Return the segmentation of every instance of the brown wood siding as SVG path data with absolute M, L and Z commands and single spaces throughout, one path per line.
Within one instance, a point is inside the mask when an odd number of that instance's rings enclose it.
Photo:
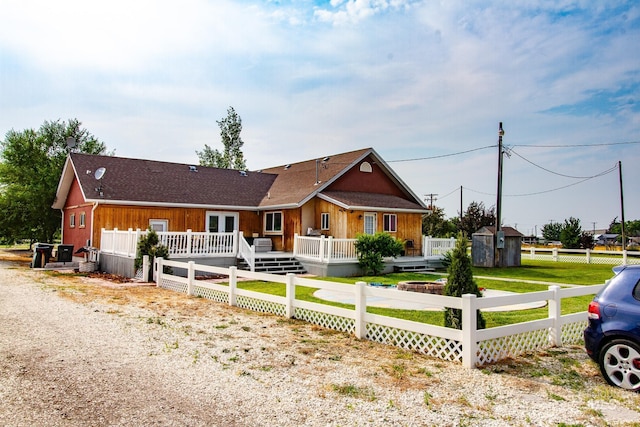
M 335 182 L 329 186 L 328 191 L 344 191 L 361 192 L 385 194 L 395 195 L 407 199 L 407 195 L 393 182 L 370 157 L 364 159 L 371 165 L 372 169 L 371 173 L 360 171 L 360 166 L 362 162 L 356 165 L 348 171 Z
M 330 230 L 321 232 L 323 234 L 337 238 L 355 238 L 364 232 L 364 217 L 365 211 L 357 210 L 345 210 L 336 205 L 326 201 L 319 199 L 316 205 L 316 228 L 320 229 L 321 221 L 321 213 L 325 212 L 330 214 Z M 397 213 L 381 211 L 376 212 L 376 231 L 383 231 L 384 221 L 383 214 L 395 214 L 397 219 L 397 231 L 389 234 L 403 241 L 410 240 L 414 240 L 414 250 L 415 254 L 421 253 L 422 229 L 422 214 L 416 213 Z
M 168 220 L 168 231 L 182 232 L 190 229 L 195 232 L 205 232 L 205 221 L 206 213 L 212 209 L 197 208 L 147 207 L 120 205 L 102 205 L 98 206 L 95 212 L 95 223 L 93 235 L 94 245 L 99 245 L 100 239 L 100 232 L 102 228 L 110 230 L 117 228 L 123 230 L 131 228 L 145 230 L 149 227 L 149 219 Z M 239 228 L 247 237 L 251 237 L 253 233 L 262 233 L 262 216 L 253 211 L 240 211 L 239 216 Z

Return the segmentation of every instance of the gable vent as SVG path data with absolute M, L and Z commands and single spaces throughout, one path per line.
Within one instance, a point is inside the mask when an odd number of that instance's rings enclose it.
M 372 173 L 372 167 L 370 163 L 365 161 L 361 163 L 360 168 L 359 167 L 360 172 L 368 173 Z

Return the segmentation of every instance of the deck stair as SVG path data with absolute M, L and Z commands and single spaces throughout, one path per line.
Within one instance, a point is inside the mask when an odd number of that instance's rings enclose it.
M 256 258 L 254 272 L 261 272 L 273 274 L 285 274 L 289 273 L 300 274 L 306 273 L 306 271 L 297 259 L 291 256 L 292 257 L 270 257 L 266 255 L 263 255 L 258 258 Z M 238 259 L 238 269 L 248 270 L 250 269 L 247 263 L 242 259 Z
M 397 262 L 394 266 L 394 272 L 432 272 L 436 270 L 429 266 L 428 262 L 424 261 Z

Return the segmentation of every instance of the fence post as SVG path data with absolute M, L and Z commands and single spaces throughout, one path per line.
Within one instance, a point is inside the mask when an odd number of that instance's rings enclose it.
M 589 264 L 591 263 L 591 249 L 587 248 L 586 251 L 586 263 Z
M 187 294 L 190 296 L 194 295 L 194 291 L 195 271 L 195 262 L 193 261 L 189 261 L 188 264 L 187 281 L 188 279 L 187 286 Z
M 622 251 L 623 255 L 622 260 L 623 265 L 626 265 L 627 263 L 627 251 L 626 249 Z
M 138 243 L 140 240 L 141 234 L 141 230 L 138 228 L 137 227 L 135 234 L 135 245 L 134 252 L 133 256 L 135 257 L 137 254 L 137 249 Z
M 478 348 L 476 335 L 477 327 L 477 323 L 476 294 L 464 294 L 462 297 L 462 363 L 465 368 L 475 368 L 477 356 L 477 348 Z
M 356 338 L 360 339 L 364 339 L 366 335 L 366 331 L 364 319 L 364 316 L 366 312 L 366 298 L 364 294 L 366 283 L 364 282 L 356 282 L 355 291 L 355 334 Z
M 236 298 L 237 276 L 237 266 L 230 266 L 229 269 L 229 306 L 236 306 Z
M 293 257 L 296 257 L 298 254 L 298 241 L 299 235 L 298 233 L 294 233 L 294 238 L 293 253 Z
M 552 249 L 552 253 L 553 261 L 557 262 L 559 258 L 558 255 L 558 248 L 555 247 Z
M 143 282 L 149 282 L 150 259 L 149 255 L 143 255 L 143 262 L 142 267 L 143 271 L 142 274 L 142 278 Z
M 535 246 L 531 246 L 530 249 L 530 259 L 533 260 L 535 259 Z
M 549 299 L 548 311 L 548 315 L 552 320 L 552 326 L 549 332 L 549 341 L 551 346 L 557 347 L 562 346 L 562 338 L 561 315 L 561 308 L 560 287 L 556 285 L 553 285 L 548 287 L 553 294 L 552 299 Z
M 163 258 L 161 257 L 156 257 L 155 256 L 153 273 L 154 277 L 154 281 L 156 282 L 156 286 L 160 286 L 162 280 L 163 270 Z
M 294 281 L 295 275 L 294 273 L 286 273 L 286 299 L 285 316 L 288 318 L 294 318 L 294 310 L 293 303 L 295 299 L 295 285 Z

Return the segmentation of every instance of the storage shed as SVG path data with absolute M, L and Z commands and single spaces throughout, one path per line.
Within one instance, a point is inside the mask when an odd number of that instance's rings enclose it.
M 523 234 L 511 227 L 502 227 L 500 231 L 502 238 L 498 244 L 500 261 L 497 266 L 495 261 L 496 253 L 496 239 L 493 237 L 497 234 L 495 226 L 485 226 L 472 235 L 472 258 L 473 266 L 480 267 L 489 267 L 500 266 L 502 267 L 521 266 L 521 243 Z

